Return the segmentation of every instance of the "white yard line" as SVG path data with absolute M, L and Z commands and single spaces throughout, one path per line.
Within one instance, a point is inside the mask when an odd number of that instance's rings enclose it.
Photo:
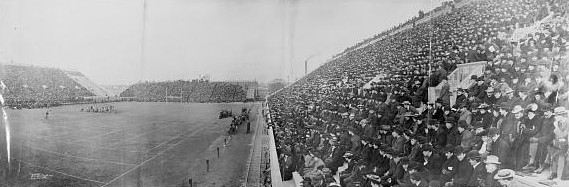
M 156 148 L 157 148 L 173 140 L 182 136 L 187 132 L 193 130 L 201 128 L 203 128 L 206 126 L 204 125 L 201 126 L 192 128 L 185 131 L 176 136 L 173 137 L 167 140 L 160 144 L 153 147 L 145 152 L 145 154 L 149 154 L 148 153 Z
M 93 136 L 88 137 L 75 140 L 71 141 L 69 141 L 69 143 L 73 143 L 85 140 L 96 138 L 107 135 L 121 132 L 123 131 L 109 131 L 109 132 Z
M 47 152 L 53 154 L 61 155 L 70 157 L 82 159 L 86 160 L 90 160 L 100 162 L 115 164 L 120 165 L 134 166 L 137 164 L 131 164 L 118 162 L 110 161 L 103 160 L 90 158 L 77 156 L 72 155 L 68 154 L 59 153 L 59 152 L 50 151 L 45 149 L 33 147 L 30 147 L 33 149 L 42 151 Z
M 53 140 L 45 138 L 39 137 L 35 137 L 38 139 L 42 139 L 53 142 L 60 143 L 76 145 L 81 146 L 93 148 L 100 149 L 113 150 L 117 151 L 121 151 L 135 153 L 143 153 L 143 151 L 139 151 L 124 149 L 109 148 L 105 147 L 94 146 L 82 144 L 76 143 L 68 142 L 57 140 Z
M 181 143 L 184 142 L 185 139 L 181 141 L 180 141 L 164 150 L 146 160 L 139 164 L 122 174 L 118 176 L 102 186 L 103 187 L 104 187 L 121 178 L 127 174 L 143 165 L 166 152 L 171 149 L 175 147 Z M 195 129 L 196 128 L 192 128 L 185 131 L 179 135 L 175 137 L 175 138 L 180 136 L 187 132 L 187 131 Z M 187 137 L 186 138 L 188 138 L 196 134 L 201 131 L 195 131 Z M 208 125 L 202 125 L 202 127 L 206 126 Z M 203 130 L 202 128 L 201 130 Z M 166 142 L 168 142 L 167 140 Z
M 106 184 L 103 182 L 91 179 L 89 179 L 81 177 L 66 173 L 58 171 L 51 169 L 36 165 L 20 160 L 18 160 L 19 162 L 35 167 L 50 171 L 58 173 L 64 175 L 79 179 L 83 180 L 97 183 L 102 184 Z
M 108 146 L 104 146 L 107 147 L 112 147 L 117 145 L 137 138 L 150 133 L 153 132 L 167 128 L 175 125 L 180 125 L 178 124 L 171 124 L 169 125 L 164 126 L 166 127 L 161 127 L 157 129 L 149 131 L 136 135 L 132 137 L 129 137 L 122 141 L 120 141 L 116 143 L 114 143 Z

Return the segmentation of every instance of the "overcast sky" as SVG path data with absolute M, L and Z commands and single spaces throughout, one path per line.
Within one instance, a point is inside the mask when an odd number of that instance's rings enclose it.
M 304 72 L 304 60 L 310 56 L 308 70 L 313 70 L 335 54 L 352 45 L 411 18 L 421 10 L 429 10 L 441 4 L 439 0 L 234 0 L 146 0 L 146 20 L 143 27 L 143 0 L 0 0 L 0 63 L 29 64 L 80 71 L 98 84 L 131 84 L 141 80 L 162 80 L 193 79 L 202 74 L 210 74 L 213 80 L 248 80 L 269 81 L 276 78 L 291 79 L 300 77 Z

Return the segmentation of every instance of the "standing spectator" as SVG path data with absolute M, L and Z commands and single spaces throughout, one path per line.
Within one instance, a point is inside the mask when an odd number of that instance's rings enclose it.
M 566 159 L 566 153 L 568 149 L 567 134 L 568 136 L 569 127 L 566 121 L 566 117 L 567 112 L 564 107 L 559 107 L 554 109 L 555 119 L 553 123 L 554 129 L 555 138 L 553 139 L 553 143 L 550 147 L 551 163 L 551 175 L 547 178 L 550 180 L 557 179 L 557 170 L 558 164 L 559 159 Z

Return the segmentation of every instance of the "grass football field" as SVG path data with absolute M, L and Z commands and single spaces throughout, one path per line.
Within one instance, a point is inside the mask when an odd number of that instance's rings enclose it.
M 51 108 L 50 116 L 45 118 L 46 109 L 8 110 L 8 115 L 11 132 L 11 157 L 9 165 L 4 166 L 0 178 L 1 184 L 7 186 L 181 186 L 187 182 L 188 178 L 203 176 L 204 168 L 203 159 L 216 154 L 215 148 L 223 146 L 228 138 L 226 132 L 232 118 L 218 119 L 219 111 L 223 109 L 232 110 L 234 115 L 240 113 L 242 107 L 247 107 L 254 113 L 258 106 L 254 104 L 235 103 L 205 104 L 154 103 L 121 102 L 123 103 L 113 103 L 118 113 L 101 113 L 81 112 L 80 108 L 86 108 L 92 105 L 74 105 Z M 0 150 L 6 150 L 4 142 Z M 2 151 L 2 157 L 5 157 L 6 151 Z M 242 134 L 244 128 L 240 128 Z

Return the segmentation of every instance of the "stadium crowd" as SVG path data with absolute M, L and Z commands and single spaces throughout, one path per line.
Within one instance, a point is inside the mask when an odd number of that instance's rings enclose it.
M 389 36 L 382 40 L 344 55 L 324 65 L 290 86 L 270 96 L 268 100 L 283 179 L 289 181 L 296 170 L 303 178 L 303 186 L 516 186 L 513 175 L 526 175 L 548 171 L 550 179 L 569 180 L 569 163 L 561 173 L 557 173 L 559 159 L 568 159 L 569 122 L 567 116 L 569 81 L 567 62 L 567 40 L 569 36 L 567 18 L 568 1 L 515 0 L 483 1 L 471 2 L 448 13 Z M 485 73 L 471 77 L 475 83 L 467 87 L 450 90 L 447 76 L 461 63 L 486 61 Z M 427 88 L 444 84 L 440 96 L 433 102 L 428 102 Z M 378 75 L 384 76 L 364 89 L 365 84 Z M 514 31 L 530 27 L 532 31 L 520 34 Z M 451 103 L 451 91 L 458 93 L 455 102 Z M 339 181 L 332 176 L 339 175 Z M 338 173 L 347 164 L 346 169 Z
M 6 105 L 15 108 L 36 108 L 53 106 L 67 102 L 81 101 L 85 97 L 94 96 L 94 94 L 67 76 L 64 70 L 53 68 L 38 67 L 32 66 L 8 65 L 1 65 L 0 78 L 7 87 L 6 91 L 3 96 L 6 100 Z
M 173 101 L 202 102 L 240 102 L 245 100 L 246 94 L 242 87 L 234 84 L 219 82 L 212 82 L 200 80 L 187 81 L 177 80 L 179 81 L 149 82 L 137 83 L 128 88 L 119 95 L 122 97 L 133 97 L 140 101 L 160 102 Z

